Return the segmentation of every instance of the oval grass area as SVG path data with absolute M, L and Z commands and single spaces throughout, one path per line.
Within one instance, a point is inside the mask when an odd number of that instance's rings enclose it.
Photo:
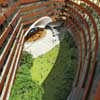
M 54 64 L 55 64 L 59 51 L 59 45 L 57 46 L 53 49 L 44 55 L 39 57 L 35 59 L 34 58 L 33 65 L 31 70 L 32 76 L 32 80 L 36 82 L 40 85 L 43 84 L 43 83 L 48 76 L 52 69 Z
M 38 82 L 36 83 L 43 87 L 44 91 L 43 97 L 42 100 L 66 100 L 66 99 L 69 94 L 69 93 L 71 90 L 72 85 L 76 70 L 76 57 L 77 55 L 75 45 L 72 39 L 69 35 L 66 35 L 63 41 L 49 52 L 44 55 L 39 57 L 35 59 L 34 58 L 32 69 L 31 67 L 32 80 L 36 82 Z
M 60 43 L 60 44 L 53 48 L 52 50 L 45 54 L 35 59 L 32 58 L 32 55 L 26 52 L 23 52 L 21 56 L 20 65 L 20 66 L 17 71 L 14 84 L 12 88 L 11 93 L 9 100 L 66 100 L 72 88 L 72 84 L 74 79 L 75 74 L 77 67 L 76 69 L 77 63 L 77 50 L 75 46 L 74 42 L 72 38 L 69 34 L 66 34 L 64 38 Z

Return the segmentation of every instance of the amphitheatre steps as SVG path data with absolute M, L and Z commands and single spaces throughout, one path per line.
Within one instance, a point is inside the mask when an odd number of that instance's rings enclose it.
M 94 78 L 92 85 L 90 94 L 89 95 L 89 100 L 91 100 L 96 97 L 94 96 L 96 95 L 100 92 L 97 91 L 99 91 L 100 77 L 100 62 L 97 62 L 96 67 Z M 96 99 L 94 100 L 98 100 L 100 99 Z
M 84 94 L 84 89 L 80 89 L 79 87 L 75 87 L 70 94 L 67 100 L 82 100 L 83 92 Z

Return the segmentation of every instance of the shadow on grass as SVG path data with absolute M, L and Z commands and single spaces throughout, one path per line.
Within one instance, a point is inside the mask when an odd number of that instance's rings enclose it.
M 77 50 L 71 36 L 68 34 L 67 34 L 64 39 L 60 44 L 60 47 L 58 56 L 52 70 L 49 74 L 47 78 L 44 82 L 43 84 L 44 92 L 43 99 L 41 100 L 66 100 L 67 96 L 68 96 L 70 91 L 71 91 L 72 85 L 74 78 L 77 67 L 76 69 L 77 62 L 76 64 L 77 60 L 77 52 L 76 52 Z
M 11 95 L 9 100 L 66 100 L 66 99 L 68 95 L 71 90 L 73 81 L 75 74 L 77 67 L 76 69 L 77 55 L 77 48 L 75 46 L 74 42 L 72 38 L 68 33 L 67 35 L 68 31 L 65 36 L 64 34 L 64 38 L 63 40 L 60 38 L 63 36 L 59 36 L 59 40 L 60 39 L 63 41 L 61 41 L 59 49 L 59 54 L 57 53 L 58 55 L 54 65 L 51 71 L 46 79 L 42 85 L 43 86 L 38 85 L 35 81 L 32 80 L 32 76 L 31 75 L 30 70 L 32 66 L 33 64 L 34 66 L 34 59 L 32 59 L 32 55 L 28 54 L 27 52 L 23 52 L 20 62 L 21 67 L 17 70 L 16 79 L 13 86 Z M 42 64 L 38 65 L 41 66 L 41 65 Z

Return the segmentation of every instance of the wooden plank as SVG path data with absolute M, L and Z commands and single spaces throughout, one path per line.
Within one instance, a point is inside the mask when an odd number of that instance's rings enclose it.
M 18 42 L 19 38 L 21 34 L 22 28 L 22 26 L 21 26 L 15 40 L 12 48 L 11 47 L 11 51 L 5 64 L 3 68 L 3 70 L 1 74 L 0 85 L 0 93 L 2 91 L 4 84 L 6 78 L 8 74 L 10 64 L 11 64 L 13 57 L 15 53 Z
M 0 25 L 4 23 L 6 19 L 5 16 L 0 16 Z
M 9 24 L 0 37 L 0 48 L 7 37 L 9 33 L 13 31 L 12 26 L 14 28 L 20 16 L 20 14 L 19 16 L 20 11 L 18 12 L 17 13 Z
M 3 100 L 7 100 L 6 99 L 9 89 L 10 83 L 12 79 L 13 73 L 15 68 L 16 62 L 16 60 L 18 65 L 18 63 L 17 59 L 19 59 L 17 57 L 19 56 L 20 52 L 19 53 L 21 46 L 21 45 L 23 41 L 24 37 L 23 39 L 23 34 L 21 34 L 17 47 L 15 54 L 13 58 L 12 63 L 10 69 L 8 73 L 9 75 L 8 74 L 7 79 L 5 85 L 5 89 L 4 87 L 3 91 L 1 95 L 1 99 Z
M 16 35 L 19 29 L 21 20 L 21 18 L 18 22 L 18 23 L 15 28 L 6 46 L 4 49 L 4 50 L 0 57 L 0 69 L 1 69 L 7 54 L 8 54 L 8 52 L 11 46 Z
M 20 1 L 22 5 L 32 3 L 39 2 L 41 0 L 20 0 Z
M 42 3 L 38 5 L 30 6 L 21 8 L 21 12 L 27 12 L 38 8 L 38 9 L 48 5 L 51 5 L 53 3 L 50 1 L 48 2 Z
M 49 8 L 46 8 L 43 10 L 36 12 L 23 16 L 22 15 L 22 19 L 26 19 L 31 17 L 43 14 L 48 12 L 52 10 L 54 8 L 51 7 L 47 7 Z

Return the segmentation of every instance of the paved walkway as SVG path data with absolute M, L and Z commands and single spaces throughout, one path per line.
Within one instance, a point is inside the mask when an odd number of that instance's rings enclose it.
M 59 32 L 56 30 L 54 30 L 55 36 L 56 37 L 53 37 L 52 32 L 51 30 L 46 30 L 47 33 L 46 33 L 45 37 L 42 38 L 38 40 L 32 42 L 28 42 L 24 43 L 24 49 L 23 50 L 28 52 L 33 55 L 33 58 L 35 58 L 42 55 L 46 53 L 56 46 L 58 43 L 59 45 L 60 40 L 59 39 L 59 35 L 58 37 Z

